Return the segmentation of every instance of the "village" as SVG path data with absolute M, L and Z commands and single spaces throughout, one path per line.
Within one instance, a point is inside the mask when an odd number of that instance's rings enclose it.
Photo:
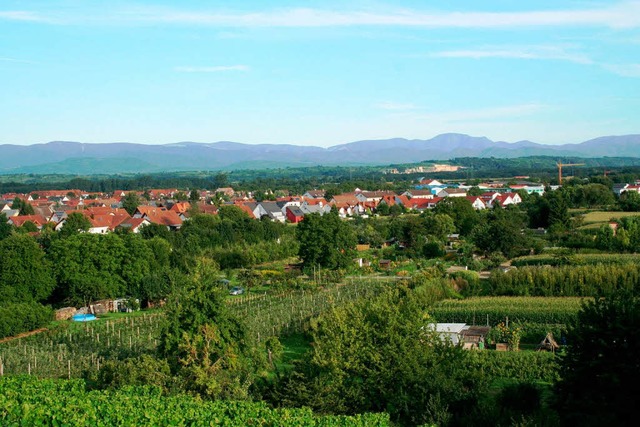
M 118 190 L 108 194 L 86 192 L 75 189 L 36 191 L 26 194 L 7 193 L 0 196 L 0 214 L 4 214 L 10 224 L 18 228 L 25 226 L 34 232 L 48 226 L 56 230 L 63 228 L 69 213 L 82 213 L 91 223 L 88 233 L 103 234 L 123 229 L 136 233 L 147 224 L 159 224 L 176 231 L 194 213 L 217 215 L 218 206 L 231 205 L 239 207 L 251 218 L 259 219 L 266 218 L 278 222 L 299 223 L 307 213 L 325 214 L 335 207 L 341 218 L 364 217 L 374 215 L 384 208 L 400 208 L 402 212 L 418 213 L 434 208 L 440 202 L 449 197 L 461 197 L 467 199 L 476 211 L 497 206 L 503 207 L 522 202 L 519 192 L 544 194 L 545 189 L 542 184 L 530 183 L 507 184 L 502 182 L 494 182 L 475 186 L 453 183 L 446 183 L 433 179 L 422 179 L 413 188 L 399 193 L 391 191 L 371 191 L 356 189 L 352 192 L 331 196 L 328 201 L 323 190 L 310 190 L 301 195 L 284 195 L 285 191 L 279 190 L 271 193 L 270 200 L 256 201 L 250 192 L 237 192 L 231 187 L 219 188 L 212 190 L 151 189 L 131 192 Z M 127 210 L 122 204 L 129 192 L 135 195 L 135 208 Z M 26 210 L 15 204 L 16 200 L 23 202 L 30 206 Z

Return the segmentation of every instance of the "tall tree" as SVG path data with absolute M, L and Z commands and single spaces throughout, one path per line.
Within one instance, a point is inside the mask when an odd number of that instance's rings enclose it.
M 173 278 L 176 285 L 167 302 L 166 309 L 166 320 L 162 330 L 159 351 L 168 361 L 173 373 L 184 379 L 183 385 L 189 390 L 210 398 L 244 399 L 249 397 L 249 388 L 253 381 L 257 366 L 250 355 L 252 350 L 247 341 L 245 330 L 242 324 L 231 312 L 225 301 L 224 295 L 213 281 L 205 280 L 197 273 L 189 276 L 180 275 Z
M 31 204 L 17 197 L 13 200 L 12 206 L 11 204 L 11 209 L 15 209 L 19 210 L 19 215 L 32 215 L 34 214 L 34 210 Z
M 635 417 L 637 400 L 640 395 L 640 308 L 640 297 L 627 291 L 619 291 L 614 294 L 587 302 L 579 313 L 568 334 L 569 347 L 566 356 L 562 359 L 561 380 L 558 386 L 558 396 L 559 414 L 566 425 L 596 426 L 607 425 L 630 425 Z
M 293 373 L 277 386 L 273 397 L 279 404 L 310 406 L 317 411 L 326 413 L 353 414 L 370 411 L 387 412 L 401 425 L 446 425 L 463 412 L 473 407 L 482 389 L 480 371 L 469 367 L 469 352 L 441 340 L 435 333 L 425 312 L 431 293 L 422 288 L 414 290 L 403 288 L 389 291 L 375 298 L 363 300 L 331 310 L 310 324 L 314 346 Z
M 10 236 L 13 231 L 13 229 L 12 225 L 8 223 L 8 220 L 5 213 L 0 213 L 0 240 L 2 240 Z
M 52 241 L 49 256 L 53 265 L 53 270 L 58 283 L 57 298 L 75 304 L 85 304 L 93 300 L 111 297 L 119 297 L 124 295 L 127 290 L 123 270 L 128 264 L 124 261 L 128 256 L 127 249 L 121 237 L 114 233 L 102 235 L 83 233 Z
M 124 197 L 121 202 L 122 203 L 122 207 L 126 210 L 129 215 L 134 215 L 135 212 L 140 204 L 139 198 L 135 192 L 128 192 Z
M 50 264 L 45 258 L 44 252 L 31 236 L 20 234 L 13 234 L 0 242 L 0 302 L 43 301 L 50 296 L 55 286 L 55 282 L 52 277 Z
M 299 255 L 306 267 L 320 266 L 326 268 L 337 269 L 346 267 L 351 263 L 354 256 L 357 241 L 354 230 L 345 222 L 340 219 L 337 210 L 333 209 L 325 215 L 313 214 L 306 215 L 303 221 L 299 223 L 296 232 L 297 239 L 300 243 Z
M 60 237 L 66 237 L 87 231 L 91 226 L 91 222 L 86 216 L 79 212 L 73 212 L 67 216 L 63 225 L 60 231 Z
M 478 223 L 479 219 L 478 213 L 473 207 L 470 201 L 463 197 L 448 197 L 438 203 L 434 209 L 434 212 L 438 214 L 447 214 L 453 219 L 456 229 L 460 234 L 465 235 L 469 234 Z
M 640 211 L 640 193 L 633 191 L 625 191 L 620 195 L 619 204 L 623 211 L 632 212 L 636 212 Z
M 524 236 L 522 232 L 525 222 L 524 214 L 517 209 L 509 207 L 505 209 L 493 209 L 487 216 L 486 222 L 477 227 L 472 234 L 472 239 L 477 247 L 481 250 L 487 253 L 494 252 L 500 252 L 510 258 L 525 253 L 531 249 L 531 242 Z

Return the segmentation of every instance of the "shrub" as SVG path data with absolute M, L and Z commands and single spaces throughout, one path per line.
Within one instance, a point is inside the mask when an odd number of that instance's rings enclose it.
M 53 312 L 50 307 L 46 307 L 40 304 L 31 302 L 32 303 L 8 303 L 0 305 L 0 338 L 12 336 L 39 328 L 44 326 L 53 320 Z

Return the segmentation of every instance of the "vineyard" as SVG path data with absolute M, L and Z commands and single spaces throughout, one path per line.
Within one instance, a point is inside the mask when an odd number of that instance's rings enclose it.
M 134 356 L 155 351 L 164 315 L 157 312 L 80 324 L 69 324 L 32 336 L 10 341 L 0 344 L 0 368 L 6 374 L 25 374 L 48 378 L 77 378 L 87 371 L 98 371 L 105 360 Z M 301 331 L 308 320 L 331 307 L 362 298 L 370 298 L 389 286 L 389 282 L 353 280 L 341 285 L 335 285 L 316 291 L 295 291 L 272 295 L 245 296 L 228 300 L 232 308 L 246 324 L 249 337 L 259 343 L 271 337 Z
M 31 377 L 1 377 L 0 382 L 0 425 L 17 426 L 37 425 L 42 426 L 75 425 L 108 426 L 209 426 L 213 425 L 236 426 L 366 426 L 381 427 L 390 425 L 388 414 L 367 414 L 352 416 L 315 416 L 310 409 L 271 409 L 263 402 L 204 401 L 187 395 L 162 396 L 159 390 L 151 387 L 129 387 L 114 391 L 86 391 L 84 380 L 41 380 Z
M 331 285 L 319 291 L 292 291 L 274 295 L 264 295 L 231 300 L 232 304 L 240 318 L 245 319 L 250 337 L 259 342 L 269 337 L 298 332 L 302 331 L 306 321 L 312 317 L 316 316 L 330 308 L 351 301 L 363 298 L 371 298 L 390 286 L 393 280 L 386 281 L 376 280 L 363 280 L 349 279 L 346 284 L 336 285 Z

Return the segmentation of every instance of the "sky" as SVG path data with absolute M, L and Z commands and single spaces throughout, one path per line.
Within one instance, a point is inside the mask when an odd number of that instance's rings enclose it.
M 26 145 L 58 140 L 92 143 L 119 142 L 162 144 L 184 141 L 209 142 L 221 141 L 328 146 L 359 140 L 394 138 L 425 139 L 451 131 L 511 142 L 526 140 L 547 144 L 576 143 L 600 136 L 640 133 L 640 1 L 466 1 L 324 1 L 86 0 L 0 0 L 0 144 Z

